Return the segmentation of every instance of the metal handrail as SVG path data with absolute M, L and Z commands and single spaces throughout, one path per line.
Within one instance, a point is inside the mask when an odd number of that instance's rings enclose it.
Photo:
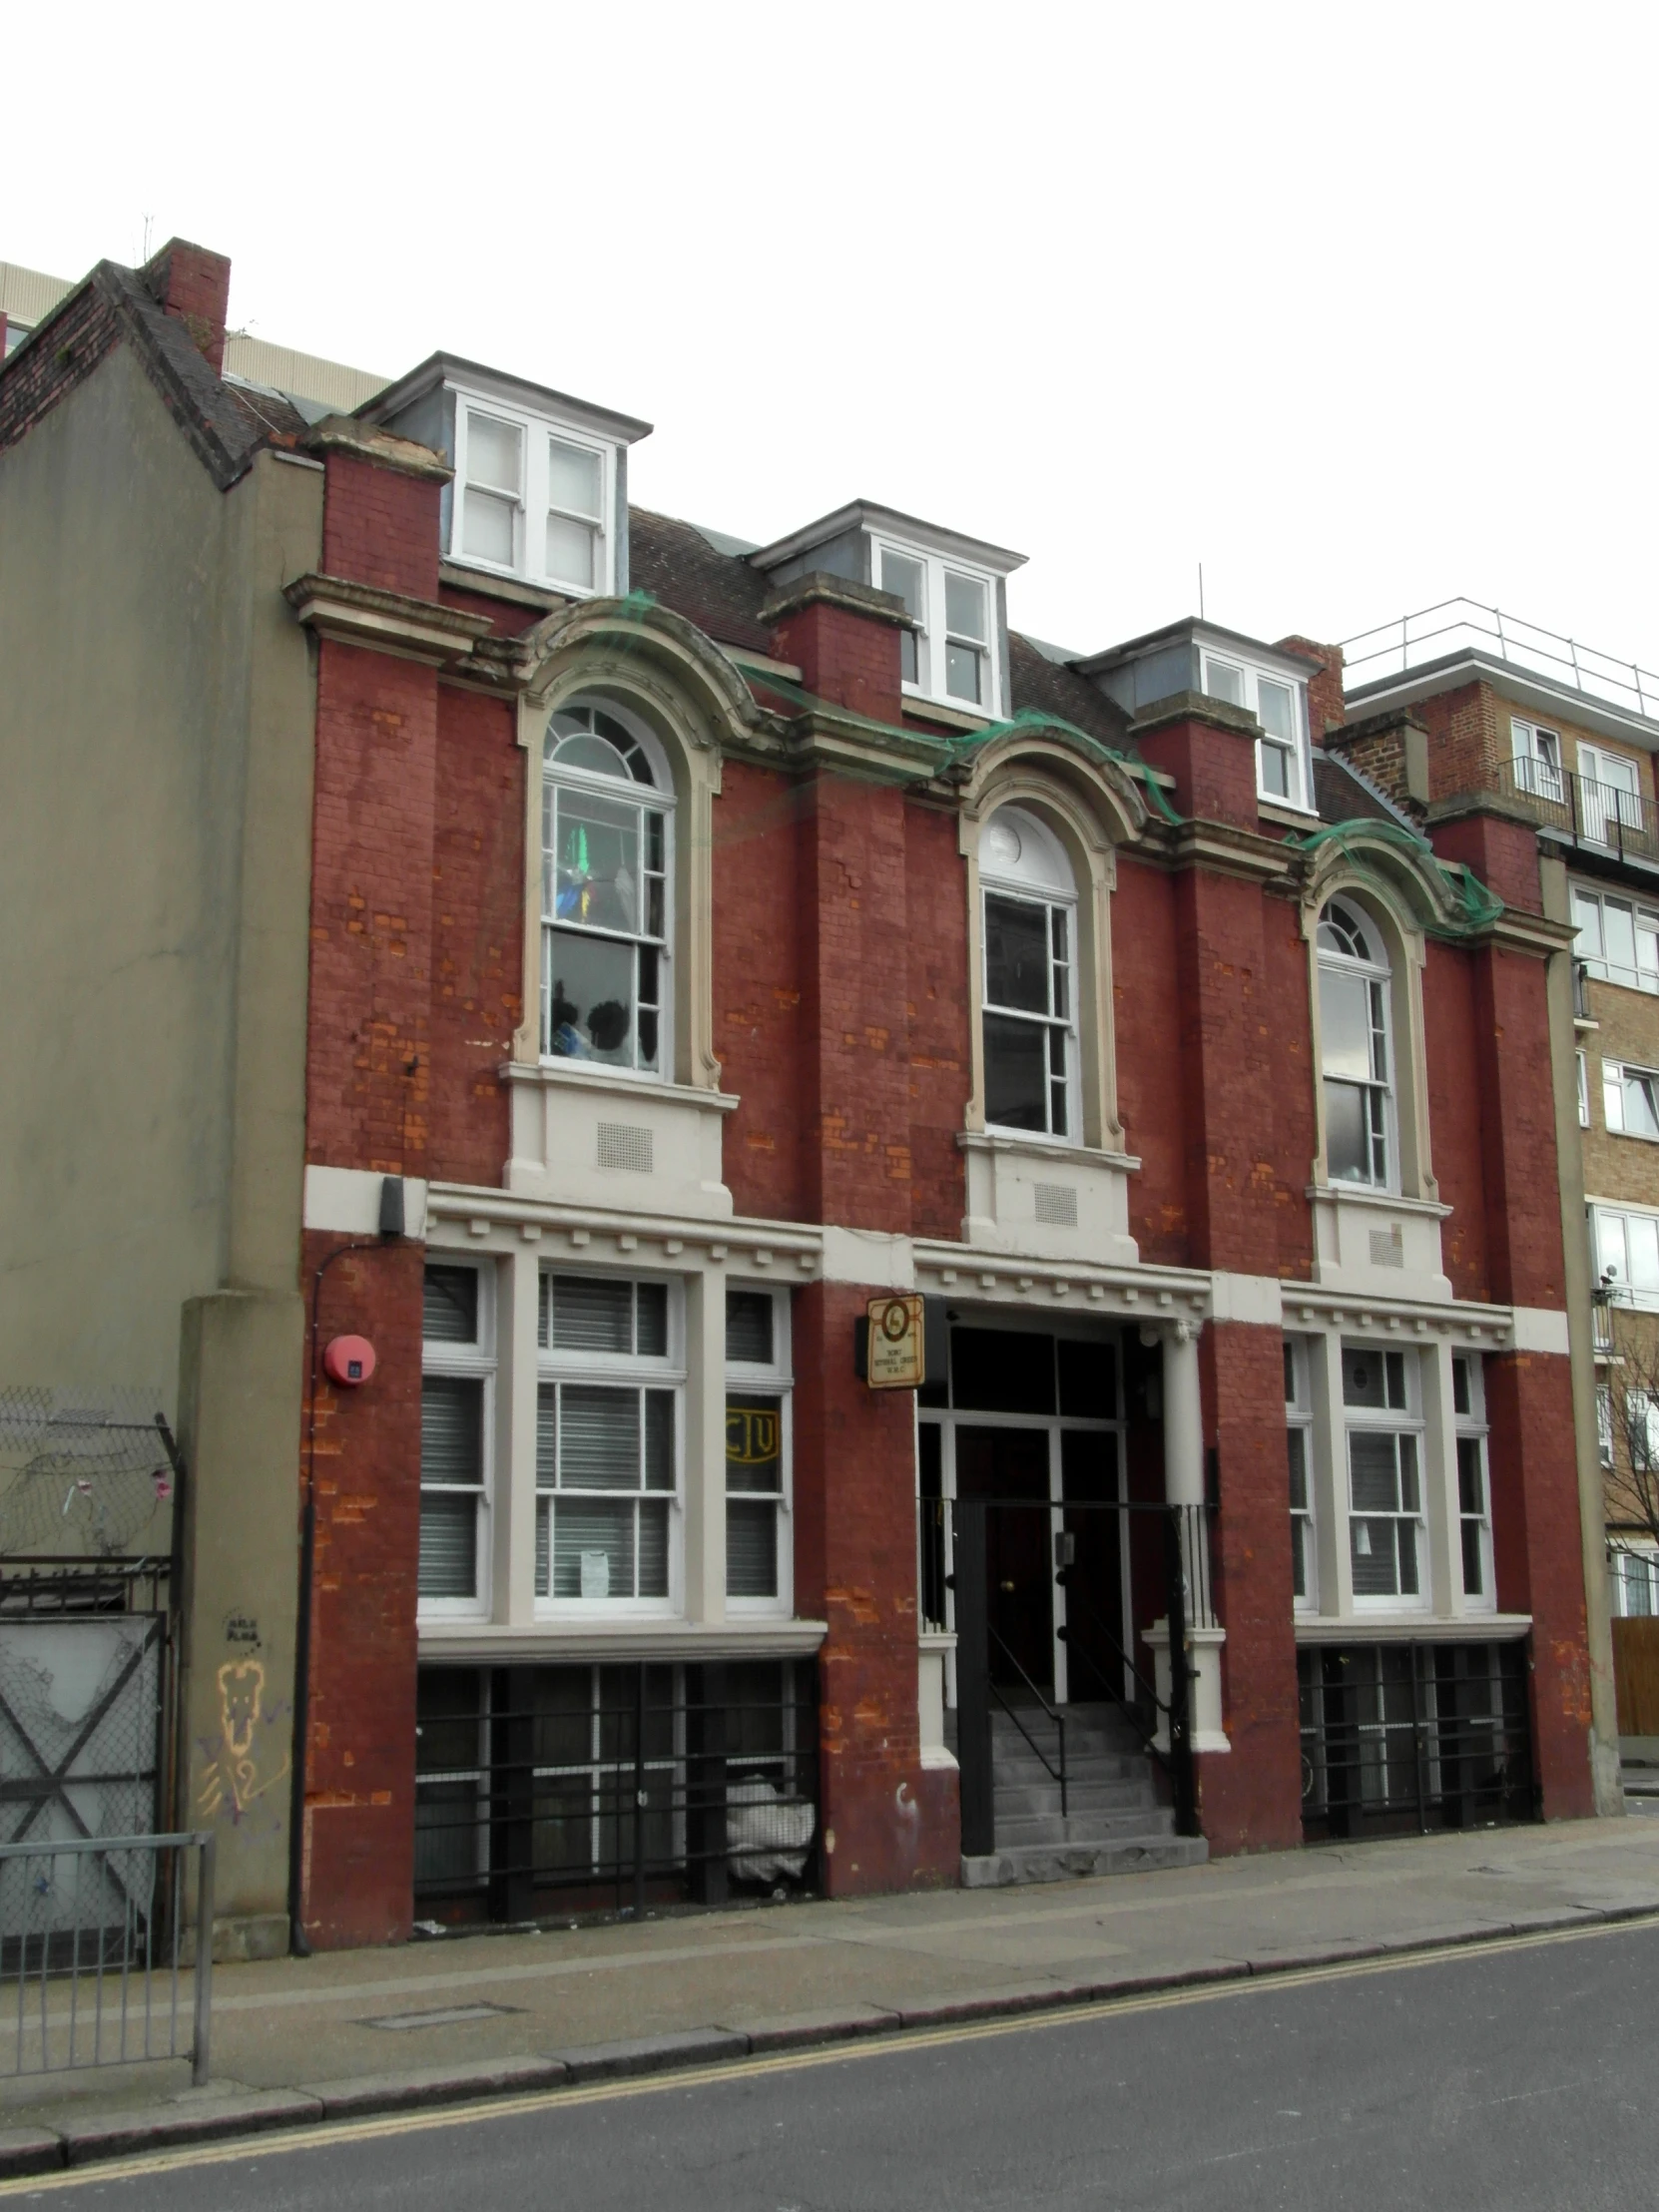
M 1582 694 L 1635 713 L 1649 721 L 1659 720 L 1659 677 L 1632 661 L 1608 654 L 1468 598 L 1457 597 L 1393 619 L 1343 640 L 1346 688 L 1353 690 L 1384 673 L 1402 674 L 1430 659 L 1443 658 L 1460 643 L 1479 641 L 1509 665 L 1523 668 Z M 1371 665 L 1385 660 L 1395 664 L 1392 670 L 1378 671 Z
M 996 1644 L 1057 1730 L 1060 1765 L 1057 1771 L 994 1681 L 988 1684 L 991 1694 L 1013 1722 L 1044 1768 L 1060 1786 L 1062 1818 L 1068 1815 L 1068 1789 L 1064 1718 L 1048 1702 L 999 1633 L 987 1623 L 987 1638 Z
M 1074 1648 L 1068 1632 L 1074 1612 L 1084 1617 L 1104 1638 L 1116 1653 L 1154 1709 L 1168 1720 L 1171 1710 L 1169 1704 L 1158 1696 L 1155 1685 L 1147 1680 L 1100 1614 L 1093 1607 L 1073 1600 L 1064 1569 L 1056 1577 L 1057 1585 L 1067 1588 L 1067 1621 L 1058 1628 L 1059 1639 L 1067 1645 L 1068 1657 L 1081 1656 L 1092 1667 L 1115 1701 L 1122 1706 L 1157 1757 L 1165 1757 L 1153 1745 L 1157 1725 L 1148 1728 L 1138 1710 L 1123 1699 L 1121 1692 L 1113 1690 L 1106 1672 L 1087 1650 L 1081 1646 Z

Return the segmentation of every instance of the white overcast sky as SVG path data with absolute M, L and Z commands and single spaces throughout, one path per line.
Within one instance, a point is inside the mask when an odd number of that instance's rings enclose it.
M 261 336 L 395 374 L 440 345 L 653 421 L 633 461 L 637 501 L 763 541 L 860 494 L 1028 554 L 1009 591 L 1015 625 L 1081 651 L 1195 611 L 1200 560 L 1210 618 L 1270 638 L 1294 629 L 1333 639 L 1462 592 L 1659 669 L 1659 625 L 1647 528 L 1655 502 L 1654 83 L 1659 17 L 1651 6 L 1187 5 L 883 4 L 485 5 L 454 8 L 25 10 L 9 24 L 3 259 L 69 276 L 180 233 L 233 257 L 232 320 Z

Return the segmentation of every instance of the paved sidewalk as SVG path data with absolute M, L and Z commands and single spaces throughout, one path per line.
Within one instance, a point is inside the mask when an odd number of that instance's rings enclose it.
M 1204 1867 L 1022 1889 L 772 1907 L 541 1932 L 416 1942 L 406 1947 L 218 1967 L 214 1982 L 213 2085 L 192 2091 L 183 2062 L 6 2084 L 0 2108 L 0 2173 L 33 2170 L 143 2146 L 525 2088 L 1112 1993 L 1659 1913 L 1659 1820 L 1631 1818 L 1225 1859 Z

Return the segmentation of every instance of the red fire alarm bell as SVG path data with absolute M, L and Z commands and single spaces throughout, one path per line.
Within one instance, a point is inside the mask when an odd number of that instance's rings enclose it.
M 359 1336 L 349 1335 L 336 1338 L 328 1343 L 323 1353 L 323 1368 L 328 1379 L 335 1383 L 347 1387 L 355 1387 L 371 1379 L 375 1368 L 375 1353 L 371 1343 Z

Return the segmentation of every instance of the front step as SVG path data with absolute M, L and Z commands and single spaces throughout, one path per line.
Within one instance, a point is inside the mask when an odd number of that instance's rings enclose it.
M 1146 1836 L 1093 1843 L 1015 1845 L 981 1857 L 961 1857 L 962 1887 L 981 1888 L 1067 1881 L 1076 1879 L 1197 1866 L 1208 1862 L 1208 1845 L 1206 1839 L 1169 1836 Z
M 976 1888 L 1052 1882 L 1202 1864 L 1209 1858 L 1206 1840 L 1174 1836 L 1172 1811 L 1158 1801 L 1152 1762 L 1124 1714 L 1115 1707 L 1067 1708 L 1067 1811 L 1061 1814 L 1059 1786 L 1009 1715 L 999 1710 L 992 1714 L 992 1769 L 995 1851 L 961 1860 L 962 1885 Z M 1053 1755 L 1058 1749 L 1045 1715 L 1034 1709 L 1021 1714 L 1032 1734 Z

